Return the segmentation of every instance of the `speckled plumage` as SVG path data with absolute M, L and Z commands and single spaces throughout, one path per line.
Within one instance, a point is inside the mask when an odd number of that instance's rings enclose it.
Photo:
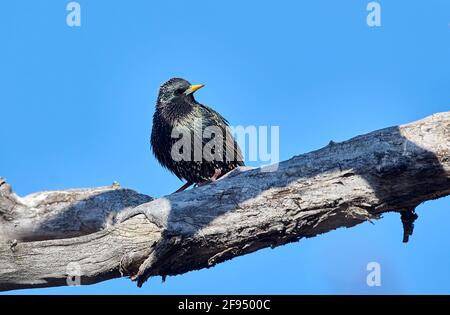
M 221 172 L 221 176 L 239 166 L 244 165 L 241 151 L 228 128 L 228 121 L 212 109 L 197 102 L 191 93 L 187 95 L 185 93 L 191 86 L 188 81 L 178 78 L 173 78 L 161 85 L 153 118 L 153 125 L 151 137 L 151 146 L 156 159 L 179 178 L 185 180 L 189 183 L 201 183 L 209 180 L 218 168 Z M 207 126 L 217 126 L 222 131 L 223 147 L 221 159 L 208 160 L 203 156 L 195 156 L 193 151 L 202 152 L 206 145 L 212 138 L 201 137 Z M 172 138 L 173 129 L 187 131 L 191 136 L 191 159 L 175 161 L 172 155 L 172 146 L 181 138 Z M 226 158 L 227 147 L 233 154 L 233 158 Z

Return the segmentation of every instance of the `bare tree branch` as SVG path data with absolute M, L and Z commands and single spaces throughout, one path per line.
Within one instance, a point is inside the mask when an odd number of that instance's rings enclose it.
M 270 246 L 274 247 L 342 227 L 350 227 L 368 220 L 379 219 L 381 212 L 400 211 L 411 213 L 402 216 L 406 239 L 412 233 L 413 209 L 422 202 L 450 194 L 450 112 L 435 115 L 411 124 L 383 129 L 340 143 L 331 142 L 325 148 L 292 158 L 279 164 L 277 169 L 239 169 L 214 183 L 154 200 L 149 197 L 115 185 L 108 187 L 37 193 L 21 198 L 15 195 L 4 180 L 0 178 L 0 290 L 67 285 L 67 275 L 74 276 L 72 266 L 78 266 L 82 284 L 89 284 L 128 275 L 140 285 L 150 276 L 159 275 L 164 277 L 215 265 L 220 262 Z M 142 211 L 152 213 L 161 224 L 152 224 L 141 214 L 119 224 L 111 224 L 113 215 L 120 217 L 125 213 Z

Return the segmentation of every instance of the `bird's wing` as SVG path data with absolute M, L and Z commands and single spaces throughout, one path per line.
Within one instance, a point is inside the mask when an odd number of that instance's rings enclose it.
M 219 126 L 221 129 L 225 139 L 223 146 L 224 154 L 228 148 L 233 150 L 233 155 L 232 159 L 239 165 L 244 166 L 243 160 L 243 156 L 240 148 L 233 136 L 229 127 L 229 123 L 227 119 L 226 119 L 216 111 L 209 107 L 204 105 L 200 105 L 203 111 L 206 115 L 202 116 L 206 117 L 205 126 Z M 204 145 L 209 139 L 203 139 Z
M 217 124 L 218 125 L 224 124 L 227 126 L 229 126 L 229 124 L 228 120 L 221 115 L 221 114 L 209 107 L 205 105 L 199 104 L 200 107 L 205 111 L 210 114 Z

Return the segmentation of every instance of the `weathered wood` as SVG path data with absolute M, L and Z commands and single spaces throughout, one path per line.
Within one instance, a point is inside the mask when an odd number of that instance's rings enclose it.
M 140 286 L 149 276 L 158 275 L 167 276 L 212 266 L 225 260 L 270 246 L 276 246 L 321 234 L 340 227 L 350 227 L 368 220 L 378 219 L 382 212 L 412 210 L 422 202 L 450 194 L 450 112 L 446 112 L 406 125 L 380 130 L 339 143 L 331 142 L 326 148 L 294 157 L 279 164 L 277 170 L 241 169 L 214 183 L 154 200 L 150 197 L 116 186 L 99 188 L 38 193 L 21 198 L 12 193 L 7 183 L 0 179 L 0 290 L 66 285 L 67 275 L 75 264 L 81 273 L 81 284 L 90 284 L 121 276 L 131 276 Z M 118 212 L 118 219 L 125 213 L 141 211 L 153 213 L 159 225 L 152 224 L 141 215 L 115 225 L 110 224 L 112 216 Z

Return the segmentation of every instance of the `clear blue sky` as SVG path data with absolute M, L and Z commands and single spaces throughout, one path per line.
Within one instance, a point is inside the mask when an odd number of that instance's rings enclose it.
M 382 1 L 382 27 L 369 29 L 366 22 L 368 0 L 334 1 L 319 0 L 301 1 L 180 1 L 81 1 L 81 28 L 71 28 L 66 25 L 66 1 L 45 0 L 29 1 L 3 1 L 0 7 L 0 114 L 2 129 L 0 163 L 0 175 L 6 177 L 19 195 L 45 190 L 108 185 L 117 180 L 121 185 L 158 197 L 174 191 L 182 182 L 158 165 L 150 152 L 149 139 L 154 104 L 159 85 L 170 77 L 179 76 L 207 86 L 197 93 L 197 99 L 219 111 L 235 125 L 280 125 L 280 159 L 321 148 L 331 140 L 339 141 L 380 128 L 410 122 L 434 113 L 450 110 L 450 2 L 446 0 L 414 1 Z M 126 278 L 84 287 L 68 287 L 18 291 L 14 293 L 90 294 L 111 293 L 137 294 L 174 293 L 289 293 L 450 293 L 450 256 L 448 226 L 450 219 L 450 197 L 423 204 L 417 209 L 419 216 L 414 234 L 409 244 L 403 244 L 399 214 L 387 214 L 373 225 L 366 223 L 351 229 L 342 229 L 311 239 L 273 249 L 267 249 L 203 270 L 169 278 L 162 284 L 160 278 L 154 278 L 140 290 Z M 382 270 L 382 287 L 367 287 L 366 282 L 366 264 L 372 261 L 380 262 Z

